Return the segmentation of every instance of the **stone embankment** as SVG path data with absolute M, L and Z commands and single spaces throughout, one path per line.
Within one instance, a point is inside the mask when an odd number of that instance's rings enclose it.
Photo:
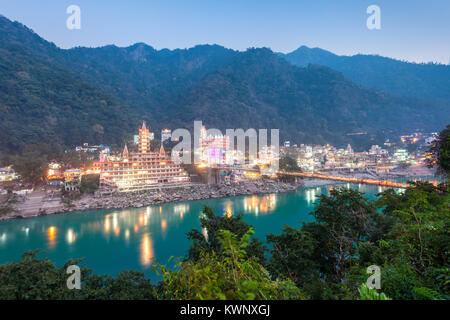
M 173 202 L 199 200 L 215 198 L 220 198 L 232 196 L 260 194 L 289 192 L 296 189 L 302 185 L 278 182 L 270 181 L 259 181 L 234 184 L 207 185 L 201 184 L 192 186 L 158 190 L 147 191 L 139 193 L 129 193 L 115 194 L 100 196 L 93 196 L 84 198 L 72 203 L 71 208 L 65 208 L 64 211 L 73 211 L 103 209 L 111 209 L 137 207 Z
M 27 218 L 45 215 L 75 211 L 110 209 L 135 208 L 172 202 L 199 200 L 244 195 L 263 194 L 289 192 L 295 190 L 303 185 L 302 183 L 287 183 L 271 180 L 256 180 L 232 184 L 207 185 L 202 184 L 155 190 L 132 193 L 115 193 L 108 195 L 86 195 L 77 200 L 73 200 L 68 203 L 58 202 L 59 206 L 48 207 L 47 203 L 44 198 L 40 198 L 41 203 L 33 203 L 33 206 L 23 206 L 30 202 L 32 198 L 36 201 L 37 197 L 31 197 L 23 204 L 18 204 L 14 211 L 0 217 L 0 221 L 19 218 Z

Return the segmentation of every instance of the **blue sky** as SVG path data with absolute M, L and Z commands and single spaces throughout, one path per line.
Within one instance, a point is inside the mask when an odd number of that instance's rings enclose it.
M 63 48 L 78 46 L 92 47 L 113 44 L 120 46 L 127 46 L 137 42 L 144 42 L 158 49 L 188 48 L 198 44 L 214 43 L 238 50 L 244 50 L 249 47 L 268 47 L 275 51 L 289 52 L 303 45 L 323 48 L 338 54 L 352 55 L 358 53 L 378 54 L 404 60 L 420 62 L 436 61 L 450 63 L 450 0 L 444 0 L 289 0 L 193 0 L 189 1 L 175 0 L 38 0 L 0 0 L 0 13 L 11 19 L 25 24 L 44 38 Z M 67 30 L 66 25 L 66 8 L 73 3 L 81 8 L 81 30 Z M 368 30 L 366 26 L 366 8 L 373 3 L 381 8 L 381 30 Z

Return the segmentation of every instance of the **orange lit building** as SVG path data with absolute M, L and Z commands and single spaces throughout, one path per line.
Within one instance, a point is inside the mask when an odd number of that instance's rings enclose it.
M 100 188 L 111 188 L 121 192 L 126 192 L 146 190 L 152 189 L 158 187 L 178 186 L 180 184 L 188 183 L 190 180 L 186 172 L 178 165 L 173 162 L 165 152 L 162 144 L 159 152 L 152 152 L 150 148 L 150 133 L 144 122 L 139 130 L 138 153 L 129 153 L 126 145 L 120 157 L 109 157 L 102 162 L 96 164 L 100 170 Z
M 64 172 L 64 176 L 65 180 L 64 184 L 66 192 L 67 191 L 78 191 L 80 187 L 81 181 L 81 179 L 83 175 L 84 174 L 82 169 L 69 169 Z

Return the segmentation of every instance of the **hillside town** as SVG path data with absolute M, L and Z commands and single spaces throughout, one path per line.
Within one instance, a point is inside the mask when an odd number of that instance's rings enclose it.
M 337 148 L 331 145 L 291 145 L 289 141 L 284 141 L 277 154 L 273 146 L 265 147 L 260 150 L 257 158 L 247 156 L 241 152 L 230 149 L 230 141 L 228 136 L 208 135 L 205 126 L 201 130 L 199 147 L 196 151 L 200 156 L 200 162 L 193 165 L 173 161 L 163 145 L 172 139 L 170 128 L 162 130 L 159 150 L 150 150 L 155 137 L 144 122 L 130 145 L 133 151 L 125 144 L 122 150 L 114 150 L 109 146 L 84 144 L 76 147 L 71 151 L 85 159 L 84 165 L 77 167 L 56 161 L 49 162 L 42 182 L 33 185 L 24 183 L 12 165 L 0 169 L 1 196 L 8 199 L 13 195 L 14 203 L 7 214 L 0 218 L 32 216 L 69 211 L 104 208 L 117 208 L 129 206 L 139 206 L 167 202 L 210 198 L 222 196 L 291 191 L 302 185 L 322 185 L 330 182 L 305 178 L 286 181 L 275 171 L 266 170 L 270 165 L 283 159 L 288 159 L 295 164 L 292 170 L 305 173 L 317 173 L 349 178 L 412 177 L 432 176 L 433 172 L 425 166 L 427 148 L 436 137 L 435 132 L 427 135 L 419 133 L 401 136 L 398 143 L 386 141 L 383 146 L 374 145 L 367 151 L 355 152 L 350 144 L 345 148 Z M 201 191 L 193 196 L 195 189 Z M 108 201 L 104 200 L 104 196 L 109 196 Z

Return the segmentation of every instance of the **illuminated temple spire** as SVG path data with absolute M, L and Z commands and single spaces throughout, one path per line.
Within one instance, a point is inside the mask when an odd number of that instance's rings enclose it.
M 141 153 L 149 153 L 150 151 L 150 133 L 147 127 L 146 126 L 145 121 L 144 121 L 141 129 L 139 129 L 139 135 L 138 152 Z
M 163 142 L 161 142 L 160 153 L 161 154 L 165 154 L 165 151 L 163 146 Z
M 129 154 L 128 149 L 126 143 L 122 154 L 124 155 L 124 156 Z

